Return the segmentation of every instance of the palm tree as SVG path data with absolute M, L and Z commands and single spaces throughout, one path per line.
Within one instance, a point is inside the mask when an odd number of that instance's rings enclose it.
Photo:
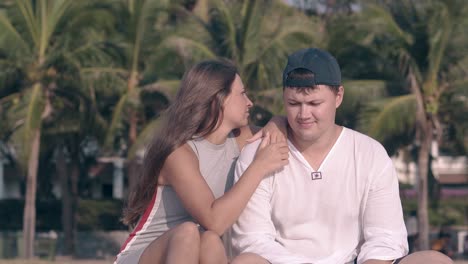
M 430 153 L 433 142 L 440 142 L 444 125 L 440 119 L 443 99 L 446 94 L 456 92 L 453 87 L 459 87 L 462 83 L 466 83 L 467 48 L 468 40 L 464 31 L 467 25 L 468 6 L 463 1 L 451 0 L 437 0 L 424 2 L 399 0 L 401 1 L 384 1 L 379 5 L 367 5 L 360 15 L 359 29 L 355 33 L 355 39 L 360 38 L 361 44 L 372 50 L 379 58 L 387 58 L 398 71 L 402 85 L 407 92 L 387 99 L 379 104 L 379 109 L 373 108 L 373 114 L 368 112 L 362 122 L 369 134 L 384 142 L 399 140 L 411 136 L 417 149 L 418 179 L 418 214 L 420 242 L 420 249 L 429 249 L 428 194 L 428 177 L 430 166 Z
M 165 67 L 165 64 L 158 64 L 153 55 L 157 52 L 156 48 L 165 31 L 168 18 L 167 9 L 170 1 L 142 0 L 127 1 L 121 0 L 112 0 L 102 3 L 113 13 L 113 31 L 107 32 L 109 40 L 104 41 L 112 60 L 98 65 L 91 65 L 81 70 L 88 83 L 88 87 L 117 87 L 119 98 L 112 110 L 111 117 L 104 141 L 104 155 L 112 155 L 116 153 L 120 156 L 127 155 L 130 189 L 136 175 L 137 165 L 133 155 L 129 155 L 128 151 L 138 139 L 140 130 L 147 125 L 147 118 L 144 110 L 145 104 L 142 100 L 142 96 L 146 93 L 157 92 L 163 87 L 173 87 L 172 83 L 162 82 L 159 74 L 158 67 Z M 165 98 L 158 105 L 164 104 Z
M 170 49 L 174 51 L 182 57 L 186 66 L 202 59 L 221 57 L 231 59 L 238 67 L 247 87 L 253 90 L 263 90 L 280 86 L 282 68 L 289 53 L 300 48 L 308 47 L 313 43 L 317 43 L 321 36 L 318 32 L 314 32 L 319 26 L 317 20 L 310 19 L 290 6 L 280 1 L 266 1 L 262 0 L 248 1 L 229 1 L 215 0 L 211 2 L 207 18 L 201 18 L 196 14 L 184 10 L 178 9 L 180 13 L 185 13 L 186 17 L 182 17 L 174 35 L 169 36 L 162 44 L 161 48 L 165 50 Z
M 281 94 L 279 87 L 281 86 L 281 73 L 286 61 L 287 55 L 298 49 L 316 45 L 323 36 L 319 31 L 320 21 L 315 17 L 307 17 L 301 12 L 281 1 L 267 1 L 263 0 L 245 1 L 233 1 L 213 0 L 211 1 L 202 1 L 208 12 L 203 17 L 198 13 L 175 7 L 178 17 L 175 33 L 166 38 L 157 49 L 163 54 L 170 54 L 174 57 L 181 58 L 184 66 L 188 67 L 200 60 L 220 57 L 232 60 L 237 66 L 246 86 L 250 90 L 255 103 L 251 118 L 254 124 L 262 125 L 272 116 L 271 112 L 278 113 L 278 109 L 269 103 L 276 94 Z
M 75 251 L 75 239 L 77 215 L 77 211 L 79 200 L 79 191 L 78 184 L 81 174 L 81 168 L 85 167 L 84 171 L 88 171 L 86 168 L 86 153 L 90 147 L 87 143 L 89 139 L 98 138 L 104 134 L 105 126 L 97 108 L 90 99 L 86 93 L 86 86 L 75 78 L 73 83 L 60 82 L 67 92 L 61 91 L 60 104 L 55 104 L 56 107 L 52 119 L 44 124 L 42 142 L 46 143 L 44 147 L 49 149 L 55 156 L 54 164 L 61 183 L 62 221 L 62 225 L 64 236 L 64 251 L 65 255 L 73 255 Z
M 43 123 L 48 121 L 55 114 L 55 104 L 61 96 L 60 92 L 64 87 L 60 86 L 61 78 L 66 75 L 75 76 L 68 71 L 67 65 L 73 65 L 81 60 L 99 57 L 96 47 L 86 38 L 91 32 L 84 30 L 96 25 L 94 18 L 102 18 L 102 16 L 95 16 L 90 14 L 89 9 L 90 2 L 66 0 L 54 1 L 41 0 L 37 1 L 25 1 L 17 0 L 7 7 L 4 13 L 0 13 L 0 30 L 2 34 L 0 41 L 0 49 L 5 58 L 2 62 L 13 72 L 18 73 L 23 79 L 16 84 L 16 90 L 3 102 L 13 105 L 19 112 L 14 134 L 17 138 L 21 138 L 22 148 L 20 152 L 24 166 L 27 170 L 27 178 L 26 193 L 23 223 L 24 245 L 24 257 L 29 258 L 33 257 L 34 251 L 33 245 L 35 232 L 35 207 L 38 161 Z

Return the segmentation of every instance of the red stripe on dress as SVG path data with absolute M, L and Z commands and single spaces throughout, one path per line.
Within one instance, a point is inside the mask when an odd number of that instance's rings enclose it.
M 150 203 L 147 207 L 144 214 L 143 215 L 138 224 L 135 228 L 130 234 L 120 249 L 119 253 L 121 253 L 135 236 L 137 232 L 141 230 L 146 222 L 152 210 L 156 199 L 157 189 L 157 187 L 153 195 L 152 199 Z

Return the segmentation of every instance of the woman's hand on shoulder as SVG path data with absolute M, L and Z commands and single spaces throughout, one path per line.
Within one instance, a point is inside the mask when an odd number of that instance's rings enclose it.
M 275 116 L 270 119 L 270 120 L 266 125 L 257 132 L 250 138 L 245 141 L 248 143 L 250 143 L 263 137 L 268 133 L 270 136 L 270 142 L 272 143 L 281 142 L 285 142 L 287 138 L 287 120 L 285 117 L 281 116 Z
M 264 176 L 268 175 L 282 168 L 289 163 L 289 149 L 286 141 L 273 142 L 269 132 L 266 132 L 266 134 L 263 138 L 258 148 L 253 161 L 250 166 L 255 166 L 257 169 L 264 170 L 265 173 Z

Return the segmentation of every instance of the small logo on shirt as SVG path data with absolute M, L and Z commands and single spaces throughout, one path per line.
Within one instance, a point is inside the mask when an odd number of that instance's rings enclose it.
M 317 180 L 322 179 L 322 175 L 321 172 L 312 172 L 311 175 L 311 179 L 313 180 Z

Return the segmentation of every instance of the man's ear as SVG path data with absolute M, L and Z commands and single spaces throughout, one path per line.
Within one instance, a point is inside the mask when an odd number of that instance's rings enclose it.
M 335 103 L 336 108 L 338 108 L 341 104 L 343 100 L 344 92 L 344 87 L 341 85 L 338 89 L 337 94 L 336 92 Z

